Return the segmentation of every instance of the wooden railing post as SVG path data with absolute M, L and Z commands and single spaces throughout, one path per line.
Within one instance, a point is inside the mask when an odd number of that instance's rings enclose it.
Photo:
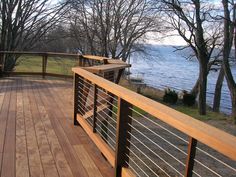
M 96 130 L 96 126 L 97 112 L 97 92 L 98 94 L 97 86 L 98 85 L 94 84 L 94 93 L 93 108 L 93 131 L 95 134 Z
M 185 177 L 192 177 L 194 164 L 194 160 L 196 152 L 197 140 L 191 137 L 189 139 L 188 150 L 188 154 L 186 162 L 185 175 Z
M 79 67 L 82 67 L 82 60 L 83 56 L 81 54 L 79 57 Z
M 77 120 L 77 115 L 79 107 L 78 105 L 79 103 L 79 98 L 78 100 L 79 96 L 78 98 L 79 94 L 79 78 L 78 74 L 75 73 L 74 76 L 74 125 L 79 125 L 78 121 Z
M 45 61 L 44 72 L 45 76 L 47 72 L 47 64 L 48 58 L 48 54 L 46 52 L 45 57 Z
M 128 125 L 132 123 L 130 118 L 129 115 L 131 116 L 132 112 L 130 108 L 132 107 L 132 105 L 124 100 L 120 98 L 118 98 L 118 107 L 117 120 L 116 139 L 116 145 L 115 164 L 115 176 L 117 177 L 121 177 L 121 173 L 122 167 L 125 167 L 127 162 L 129 161 L 129 158 L 126 156 L 129 155 L 129 150 L 130 144 L 128 140 L 130 140 L 131 137 L 129 133 L 127 133 L 131 131 L 131 127 Z
M 3 74 L 4 70 L 4 53 L 0 53 L 0 76 Z
M 47 60 L 46 62 L 47 58 L 47 55 L 45 54 L 43 54 L 42 59 L 42 77 L 45 78 L 46 72 L 46 64 Z

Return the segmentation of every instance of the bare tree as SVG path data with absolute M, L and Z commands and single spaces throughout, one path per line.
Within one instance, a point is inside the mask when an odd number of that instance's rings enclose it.
M 15 50 L 29 50 L 33 48 L 41 37 L 46 34 L 49 29 L 51 28 L 58 22 L 65 11 L 64 12 L 65 3 L 59 3 L 55 4 L 50 0 L 10 0 L 12 1 L 5 0 L 1 0 L 0 5 L 1 14 L 0 25 L 0 49 L 1 51 L 8 50 L 8 51 Z M 6 58 L 1 61 L 4 66 L 4 70 L 8 70 L 8 71 L 12 70 L 15 65 L 16 58 L 12 56 L 6 56 Z
M 215 61 L 211 59 L 216 46 L 220 45 L 220 38 L 222 37 L 221 30 L 221 26 L 213 17 L 217 9 L 212 5 L 206 1 L 194 0 L 180 1 L 182 0 L 161 0 L 162 4 L 161 9 L 165 12 L 166 16 L 166 21 L 169 25 L 169 28 L 177 31 L 180 36 L 184 39 L 187 44 L 187 46 L 178 49 L 180 50 L 184 49 L 188 47 L 192 49 L 194 55 L 197 59 L 199 63 L 199 77 L 197 82 L 195 86 L 195 90 L 199 91 L 198 102 L 199 109 L 199 113 L 202 115 L 206 114 L 206 98 L 207 80 L 207 76 L 212 65 Z
M 223 66 L 221 66 L 218 77 L 216 83 L 214 95 L 213 106 L 213 111 L 215 112 L 219 112 L 220 110 L 221 93 L 222 88 L 224 79 L 224 71 Z
M 71 32 L 78 42 L 79 49 L 84 53 L 88 53 L 98 55 L 106 56 L 106 57 L 110 56 L 113 58 L 122 58 L 123 61 L 126 61 L 129 55 L 137 49 L 137 47 L 134 47 L 140 38 L 144 37 L 146 33 L 155 30 L 156 22 L 158 20 L 152 12 L 151 2 L 147 0 L 83 0 L 78 2 L 76 1 L 71 1 L 71 6 L 73 10 L 70 14 Z
M 235 81 L 230 67 L 229 60 L 230 53 L 233 43 L 234 39 L 236 41 L 235 29 L 236 23 L 236 5 L 233 0 L 229 1 L 230 0 L 222 0 L 222 2 L 224 10 L 224 35 L 223 54 L 223 67 L 228 87 L 230 91 L 232 107 L 232 114 L 234 121 L 235 124 L 236 122 L 236 83 Z M 232 16 L 232 20 L 231 18 Z

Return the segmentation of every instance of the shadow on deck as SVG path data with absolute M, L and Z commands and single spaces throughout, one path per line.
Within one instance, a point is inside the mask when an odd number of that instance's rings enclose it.
M 103 157 L 101 153 L 80 126 L 73 126 L 73 89 L 72 80 L 41 79 L 34 77 L 8 77 L 10 78 L 0 79 L 0 168 L 0 177 L 11 177 L 17 176 L 22 177 L 33 176 L 31 177 L 44 176 L 76 177 L 97 176 L 113 176 L 113 169 L 107 161 Z

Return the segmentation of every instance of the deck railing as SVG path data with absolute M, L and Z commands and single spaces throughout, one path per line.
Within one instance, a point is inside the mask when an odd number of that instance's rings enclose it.
M 74 76 L 74 123 L 81 125 L 106 158 L 115 169 L 115 176 L 184 176 L 188 177 L 193 176 L 236 176 L 236 137 L 170 108 L 122 87 L 87 71 L 81 68 L 73 68 Z
M 10 74 L 13 75 L 41 75 L 44 79 L 46 75 L 47 76 L 68 77 L 73 77 L 72 73 L 59 72 L 53 71 L 56 69 L 54 69 L 50 66 L 50 61 L 55 61 L 56 59 L 57 65 L 56 67 L 59 67 L 60 63 L 68 60 L 70 65 L 67 69 L 71 72 L 71 67 L 79 66 L 82 67 L 98 65 L 103 64 L 107 62 L 107 58 L 103 57 L 99 57 L 87 55 L 70 54 L 66 53 L 43 52 L 36 52 L 16 51 L 0 51 L 0 73 L 8 75 Z M 5 56 L 9 55 L 18 59 L 19 62 L 20 58 L 22 62 L 29 60 L 29 58 L 23 58 L 26 57 L 31 57 L 30 59 L 34 61 L 36 62 L 33 64 L 36 68 L 36 69 L 32 67 L 26 70 L 22 71 L 18 71 L 16 65 L 16 70 L 15 70 L 8 72 L 4 72 L 3 70 L 4 66 L 3 66 L 5 62 L 4 61 L 7 57 Z M 65 63 L 61 63 L 61 65 L 65 65 Z M 21 63 L 19 63 L 20 67 Z

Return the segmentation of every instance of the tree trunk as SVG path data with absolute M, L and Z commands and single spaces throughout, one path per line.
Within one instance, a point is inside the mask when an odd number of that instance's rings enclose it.
M 235 81 L 230 67 L 229 60 L 230 53 L 232 46 L 233 39 L 236 37 L 234 34 L 235 28 L 236 27 L 232 25 L 234 24 L 229 22 L 231 21 L 230 15 L 230 11 L 228 5 L 229 1 L 227 0 L 222 0 L 222 3 L 224 7 L 224 36 L 223 55 L 223 66 L 224 72 L 228 87 L 230 91 L 232 107 L 232 115 L 234 123 L 236 123 L 236 83 Z M 236 19 L 235 8 L 233 11 L 233 20 L 235 23 Z
M 195 84 L 190 93 L 196 97 L 197 97 L 197 96 L 199 92 L 199 77 Z
M 223 66 L 222 66 L 219 73 L 215 88 L 214 98 L 213 105 L 213 111 L 215 112 L 219 112 L 221 98 L 221 94 L 222 86 L 224 79 L 224 71 Z
M 206 97 L 207 81 L 207 65 L 204 63 L 200 63 L 200 67 L 199 80 L 200 78 L 199 83 L 199 95 L 198 102 L 199 114 L 202 115 L 206 115 Z
M 236 123 L 236 90 L 235 88 L 234 93 L 231 97 L 232 99 L 232 117 L 235 125 Z

